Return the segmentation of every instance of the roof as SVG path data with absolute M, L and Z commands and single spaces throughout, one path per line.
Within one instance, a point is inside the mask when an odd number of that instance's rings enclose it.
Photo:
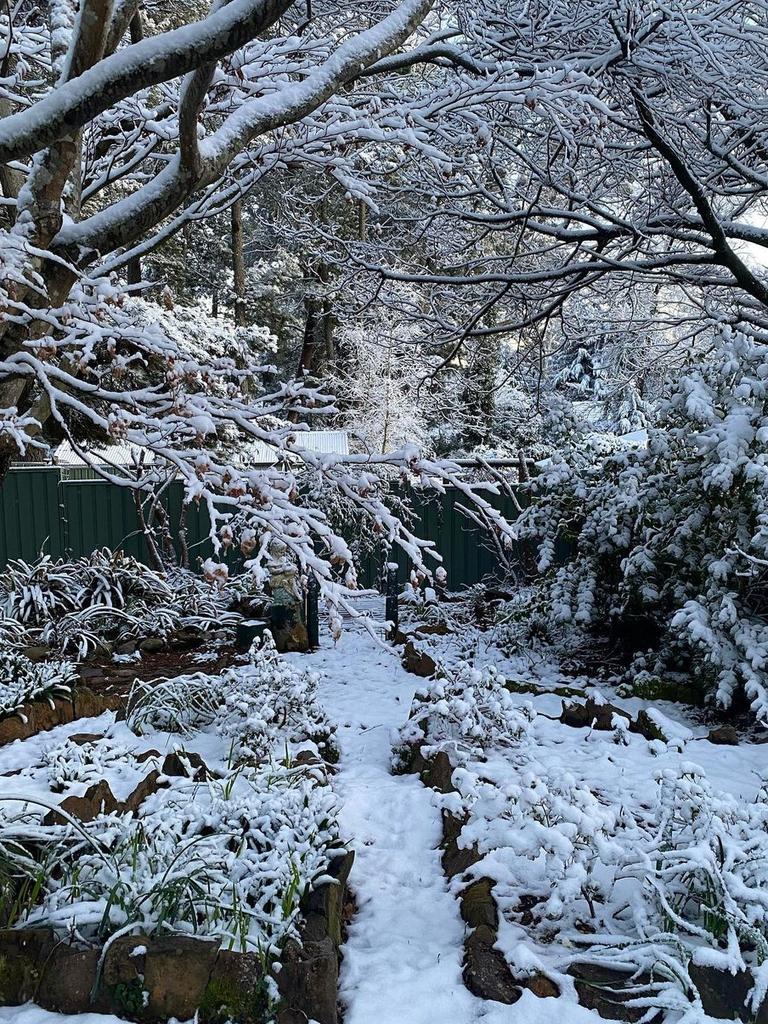
M 143 450 L 136 446 L 124 443 L 117 443 L 112 445 L 93 448 L 89 450 L 91 461 L 101 465 L 110 465 L 129 468 L 134 466 L 136 461 L 143 451 L 144 463 L 149 464 L 155 460 L 152 451 Z M 65 440 L 56 449 L 53 454 L 53 463 L 63 468 L 78 468 L 88 464 L 74 449 L 69 441 Z
M 339 430 L 296 431 L 296 445 L 321 454 L 334 454 L 345 455 L 349 453 L 348 432 Z M 136 446 L 124 443 L 117 443 L 113 445 L 89 449 L 91 460 L 99 465 L 131 468 L 142 449 Z M 241 462 L 250 466 L 273 465 L 278 459 L 276 448 L 261 440 L 255 439 L 242 449 Z M 64 441 L 56 449 L 53 456 L 54 464 L 66 469 L 71 468 L 80 468 L 88 464 L 74 449 L 69 441 Z M 151 464 L 154 460 L 153 453 L 145 450 L 145 464 Z
M 295 432 L 295 447 L 302 448 L 321 454 L 330 454 L 345 455 L 349 454 L 349 440 L 347 432 L 342 430 L 319 430 L 300 431 Z M 271 465 L 278 461 L 278 449 L 261 440 L 253 440 L 243 450 L 241 456 L 241 463 L 251 465 Z

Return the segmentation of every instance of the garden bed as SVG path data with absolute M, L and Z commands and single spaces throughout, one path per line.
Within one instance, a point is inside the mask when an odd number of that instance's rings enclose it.
M 314 678 L 283 661 L 269 644 L 218 676 L 197 672 L 154 683 L 135 683 L 125 701 L 125 721 L 111 720 L 101 732 L 75 732 L 18 749 L 18 766 L 0 801 L 0 853 L 4 879 L 0 889 L 0 1001 L 15 1006 L 29 999 L 58 1012 L 102 1011 L 141 1021 L 188 1019 L 199 1009 L 200 1021 L 255 1024 L 272 1019 L 336 1024 L 336 991 L 346 879 L 353 860 L 339 838 L 330 766 L 336 756 L 333 730 L 314 698 Z

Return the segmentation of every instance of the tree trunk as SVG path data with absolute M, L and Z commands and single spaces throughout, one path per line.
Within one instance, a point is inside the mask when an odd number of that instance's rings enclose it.
M 235 295 L 234 312 L 234 318 L 236 326 L 246 326 L 245 293 L 245 269 L 243 245 L 242 200 L 238 200 L 231 206 L 231 235 L 233 278 Z

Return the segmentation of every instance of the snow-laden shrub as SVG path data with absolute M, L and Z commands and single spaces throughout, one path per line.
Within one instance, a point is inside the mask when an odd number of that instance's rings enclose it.
M 525 738 L 533 716 L 531 705 L 519 706 L 505 687 L 504 680 L 492 666 L 476 668 L 465 662 L 459 662 L 415 694 L 410 717 L 397 735 L 394 753 L 394 764 L 396 768 L 405 764 L 414 745 L 418 745 L 424 757 L 429 757 L 440 751 L 446 751 L 453 764 L 461 764 L 471 757 L 482 757 L 486 748 L 518 745 Z
M 313 741 L 327 760 L 336 760 L 338 754 L 333 737 L 334 731 L 316 697 L 317 674 L 296 667 L 291 661 L 279 655 L 269 632 L 259 647 L 254 645 L 248 664 L 231 667 L 215 676 L 198 673 L 180 676 L 157 684 L 135 683 L 128 700 L 128 725 L 139 734 L 156 729 L 187 734 L 210 726 L 225 740 L 233 763 L 260 763 L 277 750 L 282 756 L 286 743 Z
M 607 899 L 613 879 L 612 872 L 605 867 L 616 858 L 615 836 L 624 827 L 620 810 L 598 796 L 585 784 L 565 771 L 541 772 L 523 766 L 513 784 L 497 785 L 461 770 L 454 773 L 454 781 L 469 819 L 462 831 L 462 846 L 476 845 L 482 855 L 491 855 L 493 876 L 499 882 L 497 894 L 512 893 L 516 903 L 521 895 L 535 909 L 531 917 L 549 930 L 552 921 L 560 921 L 567 915 L 570 921 L 594 917 L 596 904 L 603 904 Z
M 95 784 L 105 778 L 108 772 L 120 771 L 126 768 L 136 768 L 139 764 L 134 753 L 127 747 L 110 739 L 100 742 L 74 742 L 68 738 L 44 748 L 36 762 L 23 770 L 22 775 L 36 777 L 43 776 L 52 792 L 60 792 L 73 783 Z
M 161 575 L 129 556 L 103 549 L 83 558 L 54 561 L 47 555 L 32 563 L 11 560 L 0 575 L 0 634 L 19 645 L 37 639 L 66 655 L 83 658 L 109 640 L 120 641 L 151 636 L 165 637 L 185 626 L 213 630 L 233 625 L 240 616 L 227 610 L 231 595 L 190 571 L 177 569 Z
M 538 568 L 545 573 L 536 614 L 555 629 L 565 624 L 581 630 L 609 629 L 635 651 L 651 643 L 652 651 L 644 653 L 643 669 L 663 675 L 670 668 L 702 682 L 721 706 L 729 706 L 738 692 L 745 692 L 758 718 L 768 720 L 768 457 L 768 345 L 724 328 L 704 361 L 690 364 L 661 405 L 659 425 L 649 431 L 648 447 L 603 454 L 583 438 L 572 443 L 530 484 L 536 498 L 519 519 L 520 536 L 538 542 Z M 570 561 L 558 568 L 554 554 L 563 541 L 572 547 Z
M 271 955 L 296 928 L 302 895 L 326 876 L 330 859 L 340 847 L 334 794 L 318 772 L 271 766 L 267 769 L 242 769 L 224 781 L 198 786 L 188 783 L 157 792 L 139 818 L 100 814 L 93 822 L 41 827 L 38 814 L 27 809 L 6 815 L 0 830 L 0 864 L 17 862 L 19 872 L 30 867 L 25 849 L 43 850 L 36 858 L 45 865 L 48 851 L 55 851 L 55 870 L 43 873 L 41 893 L 15 920 L 17 926 L 49 926 L 64 936 L 73 932 L 86 941 L 99 942 L 118 932 L 179 932 L 217 937 L 233 948 Z
M 42 662 L 33 662 L 21 653 L 14 651 L 0 653 L 0 719 L 18 712 L 26 703 L 58 696 L 70 696 L 71 688 L 76 679 L 75 665 L 67 661 L 53 660 Z
M 282 743 L 314 742 L 325 759 L 332 762 L 339 759 L 333 729 L 316 696 L 317 673 L 297 669 L 289 660 L 279 656 L 269 632 L 247 666 L 226 671 L 222 678 L 231 680 L 231 684 L 224 687 L 222 704 L 217 714 L 215 728 L 227 744 L 236 763 L 259 763 L 268 758 L 278 739 Z
M 699 997 L 689 972 L 692 965 L 713 968 L 727 973 L 750 972 L 754 981 L 749 1010 L 756 1014 L 768 991 L 768 793 L 765 788 L 753 804 L 713 789 L 700 767 L 688 763 L 678 772 L 667 770 L 658 774 L 656 796 L 652 809 L 631 842 L 624 842 L 621 860 L 623 876 L 636 882 L 629 921 L 624 924 L 621 940 L 615 936 L 602 952 L 646 970 L 653 968 L 661 949 L 667 974 L 695 1003 Z

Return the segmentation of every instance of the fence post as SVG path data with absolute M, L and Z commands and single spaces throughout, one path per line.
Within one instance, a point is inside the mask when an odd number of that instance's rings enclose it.
M 397 563 L 388 563 L 387 568 L 385 598 L 385 615 L 388 625 L 388 636 L 392 638 L 398 629 L 399 623 L 398 598 L 398 568 Z
M 308 576 L 306 600 L 306 625 L 308 637 L 308 644 L 310 649 L 316 649 L 319 645 L 319 613 L 318 608 L 319 584 L 314 572 L 310 571 Z

